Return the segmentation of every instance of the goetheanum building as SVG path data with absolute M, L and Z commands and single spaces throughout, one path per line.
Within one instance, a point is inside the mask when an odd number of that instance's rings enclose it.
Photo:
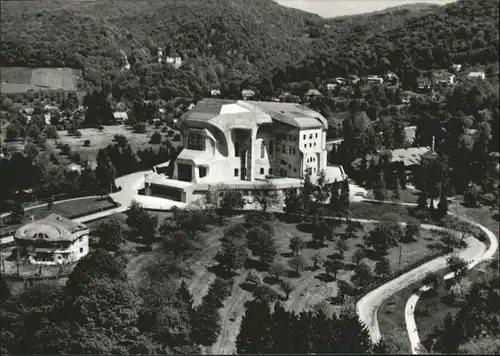
M 16 245 L 17 255 L 18 260 L 25 260 L 31 264 L 52 265 L 77 261 L 89 253 L 89 231 L 88 227 L 56 214 L 52 214 L 41 220 L 34 221 L 22 227 L 17 230 L 14 237 Z
M 210 185 L 222 184 L 229 189 L 243 190 L 248 195 L 252 195 L 251 190 L 270 179 L 278 190 L 296 188 L 300 186 L 307 171 L 310 170 L 314 180 L 323 170 L 330 181 L 347 179 L 341 166 L 327 166 L 326 132 L 328 127 L 327 120 L 320 114 L 304 106 L 293 103 L 263 102 L 259 101 L 211 99 L 203 99 L 183 117 L 180 123 L 180 129 L 184 148 L 176 159 L 172 177 L 155 174 L 147 175 L 145 181 L 145 194 L 163 196 L 188 203 L 197 199 L 207 191 Z

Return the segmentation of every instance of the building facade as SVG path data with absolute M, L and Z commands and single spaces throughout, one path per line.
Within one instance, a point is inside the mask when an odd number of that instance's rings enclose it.
M 189 200 L 187 190 L 203 191 L 208 185 L 221 184 L 243 187 L 261 183 L 267 179 L 274 179 L 277 185 L 284 183 L 300 186 L 302 180 L 309 169 L 314 177 L 324 171 L 330 175 L 331 180 L 344 180 L 341 166 L 336 177 L 334 167 L 327 167 L 326 133 L 328 125 L 326 119 L 318 113 L 299 104 L 240 100 L 205 99 L 197 103 L 194 109 L 188 112 L 179 124 L 184 148 L 174 163 L 173 175 L 170 179 L 154 177 L 146 177 L 146 194 L 152 194 L 155 188 L 168 186 L 184 192 L 180 196 L 181 201 Z
M 78 223 L 56 214 L 52 214 L 41 220 L 31 222 L 17 230 L 14 236 L 18 260 L 23 260 L 33 264 L 48 265 L 53 265 L 73 262 L 77 261 L 88 254 L 89 250 L 89 229 L 86 225 Z

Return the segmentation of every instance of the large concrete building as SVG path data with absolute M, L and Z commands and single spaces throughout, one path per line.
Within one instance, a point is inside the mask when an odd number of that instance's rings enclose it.
M 88 227 L 56 214 L 52 214 L 41 220 L 34 221 L 18 229 L 14 237 L 16 245 L 17 255 L 18 260 L 25 260 L 32 264 L 49 265 L 53 265 L 77 261 L 89 253 L 89 231 Z
M 146 177 L 145 190 L 147 195 L 161 195 L 188 203 L 196 199 L 209 189 L 210 185 L 223 184 L 229 189 L 241 189 L 251 195 L 250 190 L 270 179 L 279 190 L 301 186 L 305 173 L 310 169 L 314 180 L 323 170 L 330 181 L 347 179 L 341 166 L 327 166 L 326 132 L 327 128 L 327 120 L 317 112 L 298 104 L 239 100 L 203 99 L 182 118 L 180 128 L 184 148 L 175 161 L 172 178 L 154 174 Z

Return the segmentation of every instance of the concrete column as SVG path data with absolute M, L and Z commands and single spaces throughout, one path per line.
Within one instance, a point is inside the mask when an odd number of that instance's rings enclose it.
M 191 167 L 192 171 L 192 182 L 197 182 L 198 178 L 197 176 L 197 172 L 196 165 L 193 163 Z
M 247 180 L 252 181 L 254 181 L 255 177 L 255 171 L 254 173 L 255 167 L 254 162 L 256 155 L 256 146 L 257 130 L 258 129 L 254 128 L 251 131 L 250 140 L 248 149 L 247 162 Z

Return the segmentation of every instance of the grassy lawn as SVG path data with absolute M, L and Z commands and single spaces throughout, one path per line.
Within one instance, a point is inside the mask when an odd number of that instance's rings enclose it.
M 417 203 L 418 195 L 419 191 L 409 188 L 407 188 L 403 190 L 402 189 L 400 198 L 394 201 L 400 201 L 400 202 L 416 204 Z M 369 199 L 376 199 L 373 190 L 369 189 L 366 198 Z M 393 196 L 394 195 L 392 191 L 389 191 L 385 200 L 391 200 Z
M 48 140 L 55 150 L 59 151 L 56 147 L 56 142 L 63 144 L 68 144 L 73 152 L 78 152 L 83 160 L 88 160 L 95 161 L 98 151 L 108 145 L 113 143 L 113 139 L 115 135 L 122 135 L 126 137 L 131 146 L 133 151 L 156 146 L 149 143 L 151 135 L 156 131 L 160 132 L 163 138 L 166 137 L 166 133 L 161 133 L 161 129 L 157 129 L 153 126 L 149 125 L 146 126 L 146 133 L 137 133 L 123 125 L 115 125 L 113 126 L 105 126 L 102 132 L 94 128 L 80 129 L 81 137 L 70 136 L 66 131 L 59 131 L 59 138 L 56 140 Z M 84 147 L 84 140 L 90 140 L 90 147 Z M 180 145 L 180 142 L 172 142 L 172 146 Z
M 68 218 L 96 210 L 113 208 L 115 205 L 106 199 L 100 198 L 88 198 L 86 199 L 81 199 L 73 201 L 58 203 L 54 203 L 50 209 L 43 207 L 27 210 L 25 212 L 25 216 L 21 224 L 8 224 L 8 217 L 4 219 L 6 225 L 0 228 L 0 233 L 16 230 L 23 225 L 31 221 L 31 215 L 37 220 L 41 219 L 53 213 L 55 213 Z

